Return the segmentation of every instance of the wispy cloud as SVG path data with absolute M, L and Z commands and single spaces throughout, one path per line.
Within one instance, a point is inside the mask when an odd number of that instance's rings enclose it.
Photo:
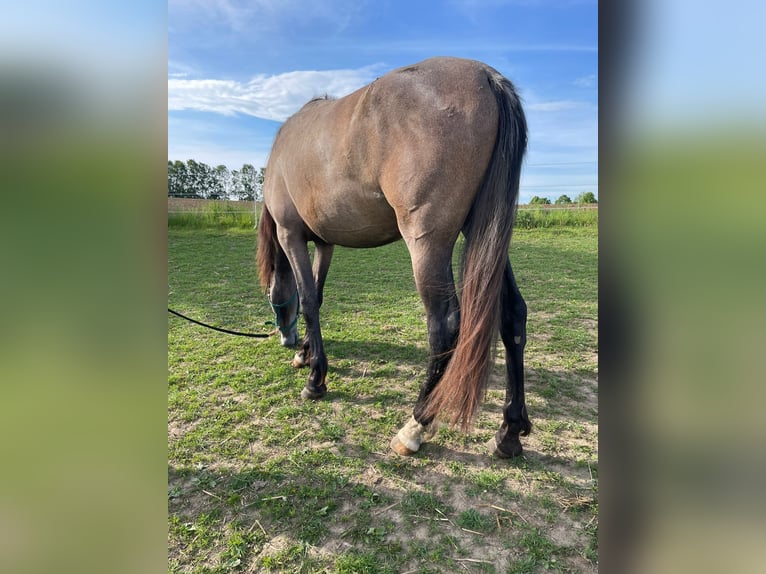
M 598 82 L 598 78 L 597 74 L 591 74 L 586 76 L 578 78 L 573 81 L 573 84 L 579 87 L 589 88 L 596 86 Z
M 343 96 L 374 80 L 382 69 L 381 65 L 372 65 L 357 69 L 349 69 L 318 71 L 297 71 L 274 75 L 259 75 L 246 82 L 210 79 L 191 80 L 172 78 L 168 79 L 168 110 L 191 110 L 211 112 L 226 115 L 244 114 L 270 120 L 283 121 L 298 110 L 311 98 L 320 95 Z
M 257 31 L 273 30 L 292 25 L 304 26 L 308 24 L 329 27 L 336 32 L 344 29 L 360 10 L 359 0 L 336 0 L 321 2 L 305 0 L 168 0 L 168 11 L 175 19 L 188 18 L 204 21 L 211 21 L 228 28 L 231 32 L 247 34 Z
M 449 0 L 449 4 L 472 9 L 490 6 L 504 6 L 508 5 L 523 6 L 540 7 L 546 9 L 550 9 L 551 0 Z M 557 4 L 564 5 L 591 4 L 597 4 L 597 0 L 558 0 Z
M 168 76 L 171 78 L 184 78 L 189 76 L 193 76 L 198 74 L 198 70 L 194 67 L 186 64 L 171 60 L 168 60 Z
M 448 53 L 461 53 L 465 54 L 486 53 L 496 54 L 501 53 L 598 53 L 598 46 L 594 44 L 522 42 L 510 42 L 472 38 L 450 38 Z M 367 52 L 411 53 L 427 53 L 436 54 L 445 52 L 444 39 L 438 36 L 397 40 L 366 41 L 355 49 Z
M 568 100 L 558 100 L 556 101 L 552 101 L 533 103 L 528 104 L 525 106 L 528 111 L 551 112 L 555 112 L 575 109 L 585 107 L 589 104 L 583 102 Z

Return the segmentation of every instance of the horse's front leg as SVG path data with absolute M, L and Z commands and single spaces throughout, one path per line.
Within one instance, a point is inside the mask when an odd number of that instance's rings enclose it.
M 316 288 L 318 305 L 320 309 L 323 301 L 323 291 L 327 275 L 332 258 L 334 245 L 320 242 L 317 241 L 313 263 L 313 273 L 314 283 Z M 307 332 L 300 349 L 296 353 L 291 364 L 296 368 L 309 366 L 311 354 L 310 339 Z
M 301 394 L 302 398 L 319 399 L 326 394 L 327 359 L 324 351 L 319 319 L 319 296 L 314 278 L 312 274 L 312 265 L 305 239 L 293 237 L 290 233 L 280 229 L 278 233 L 280 243 L 290 263 L 295 277 L 300 300 L 301 310 L 304 318 L 306 331 L 302 350 L 298 353 L 293 361 L 294 366 L 302 351 L 310 369 L 306 385 Z

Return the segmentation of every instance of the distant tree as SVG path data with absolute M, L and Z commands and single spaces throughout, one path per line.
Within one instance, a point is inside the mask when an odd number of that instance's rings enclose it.
M 251 164 L 244 164 L 240 171 L 230 170 L 224 165 L 219 165 L 214 168 L 204 163 L 190 159 L 186 162 L 178 161 L 168 161 L 168 197 L 174 197 L 252 200 L 262 198 L 262 187 L 265 168 L 258 170 Z
M 204 164 L 199 163 L 192 159 L 186 161 L 186 174 L 185 183 L 186 193 L 191 196 L 203 198 L 206 197 L 204 185 L 205 174 L 204 173 Z
M 225 181 L 229 174 L 227 167 L 222 165 L 214 168 L 201 162 L 203 173 L 204 188 L 207 199 L 226 199 Z
M 582 192 L 577 196 L 575 202 L 583 204 L 595 204 L 599 202 L 594 196 L 593 192 L 587 191 L 589 192 Z
M 232 196 L 233 186 L 232 175 L 227 166 L 221 164 L 216 167 L 213 174 L 213 182 L 214 188 L 213 193 L 216 193 L 219 197 L 217 198 L 231 198 Z
M 250 201 L 253 200 L 255 191 L 255 168 L 250 164 L 244 164 L 238 174 L 234 195 L 237 199 Z
M 191 198 L 202 197 L 195 183 L 195 174 L 185 162 L 178 161 L 168 161 L 168 196 L 173 197 Z M 196 169 L 196 162 L 193 167 Z
M 260 210 L 258 204 L 263 202 L 263 187 L 265 175 L 265 167 L 261 167 L 258 171 L 255 177 L 254 203 L 255 213 L 255 226 L 257 229 L 260 218 L 260 212 L 262 212 L 262 206 Z
M 180 197 L 183 192 L 183 184 L 181 174 L 178 172 L 182 171 L 177 166 L 177 164 L 181 164 L 185 170 L 185 165 L 179 162 L 168 161 L 168 197 Z
M 563 204 L 571 204 L 572 200 L 566 195 L 561 195 L 556 199 L 554 203 L 558 205 Z
M 552 203 L 551 202 L 547 197 L 543 197 L 533 196 L 531 200 L 530 199 L 530 204 L 550 205 Z
M 263 186 L 265 175 L 265 167 L 261 167 L 258 172 L 255 179 L 255 198 L 259 201 L 263 201 Z
M 188 190 L 197 197 L 212 199 L 218 199 L 224 197 L 224 190 L 217 171 L 213 168 L 203 162 L 198 162 L 190 158 L 186 163 L 189 178 L 188 183 Z
M 243 193 L 241 183 L 241 173 L 237 170 L 231 170 L 230 175 L 230 182 L 229 197 L 235 199 L 240 199 Z

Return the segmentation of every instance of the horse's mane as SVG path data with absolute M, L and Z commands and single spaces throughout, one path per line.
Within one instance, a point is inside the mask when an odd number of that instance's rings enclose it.
M 337 99 L 336 97 L 328 95 L 326 92 L 325 94 L 317 96 L 308 101 L 306 105 L 314 103 L 320 101 L 327 101 L 327 100 L 331 101 Z

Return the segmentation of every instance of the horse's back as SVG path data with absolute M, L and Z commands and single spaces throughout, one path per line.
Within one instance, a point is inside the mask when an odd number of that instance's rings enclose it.
M 454 58 L 432 58 L 421 63 L 397 69 L 373 82 L 369 89 L 380 97 L 370 99 L 382 122 L 391 121 L 406 133 L 409 129 L 428 137 L 438 143 L 454 145 L 465 137 L 482 136 L 494 131 L 496 127 L 496 112 L 495 99 L 491 92 L 488 76 L 493 70 L 481 62 Z M 466 129 L 469 133 L 455 135 L 453 130 Z
M 396 69 L 344 98 L 311 102 L 285 123 L 275 143 L 267 173 L 277 171 L 282 189 L 267 190 L 267 202 L 276 202 L 268 195 L 283 194 L 287 211 L 294 210 L 313 233 L 326 242 L 357 247 L 374 246 L 394 240 L 407 231 L 408 222 L 420 219 L 431 221 L 427 230 L 419 223 L 408 230 L 414 235 L 445 229 L 445 238 L 457 235 L 478 189 L 491 156 L 497 129 L 497 107 L 488 79 L 493 70 L 480 62 L 453 58 L 433 58 L 411 66 Z M 278 186 L 270 182 L 266 188 Z

